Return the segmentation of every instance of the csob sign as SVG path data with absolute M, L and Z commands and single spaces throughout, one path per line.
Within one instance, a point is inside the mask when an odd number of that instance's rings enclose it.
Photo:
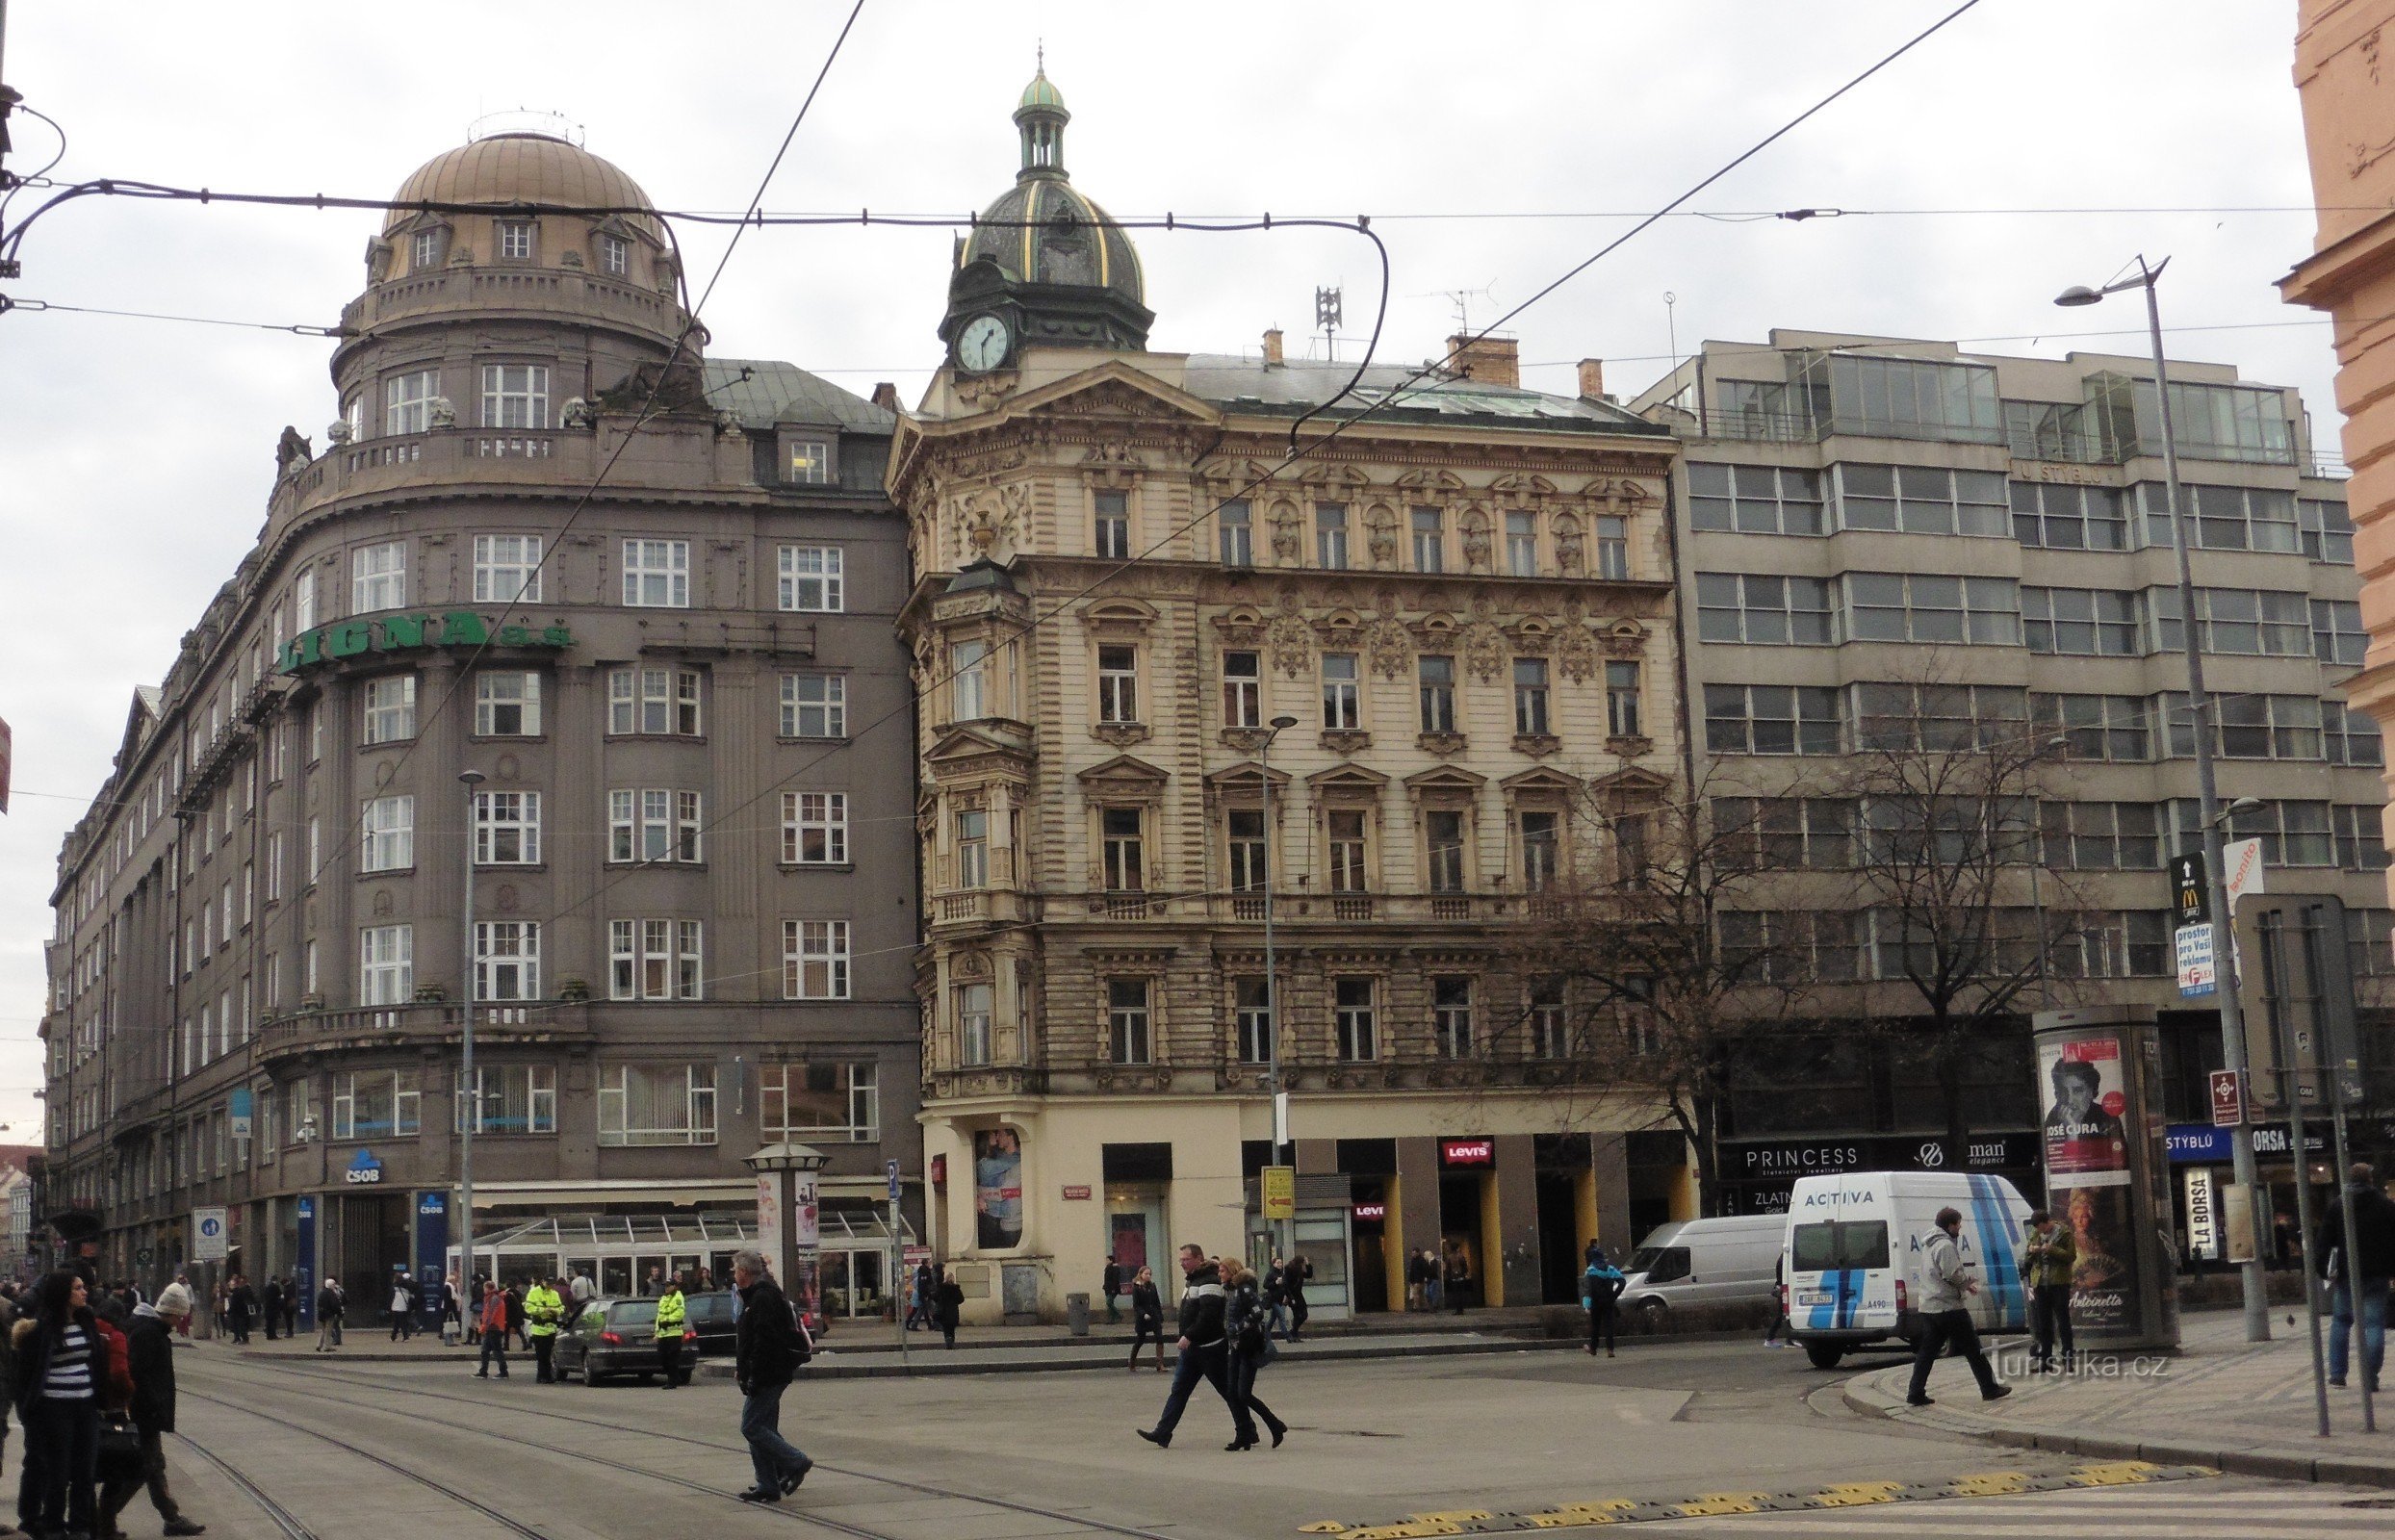
M 1494 1162 L 1493 1139 L 1488 1137 L 1441 1140 L 1440 1152 L 1441 1164 L 1445 1166 L 1492 1166 Z
M 383 1179 L 383 1165 L 368 1148 L 361 1147 L 344 1170 L 343 1179 L 348 1185 L 378 1185 Z
M 398 654 L 454 647 L 567 648 L 574 642 L 569 629 L 561 624 L 539 627 L 510 624 L 494 625 L 473 611 L 458 610 L 441 614 L 422 613 L 385 616 L 375 620 L 350 620 L 311 629 L 284 644 L 277 655 L 276 672 L 288 675 L 331 662 L 371 654 Z

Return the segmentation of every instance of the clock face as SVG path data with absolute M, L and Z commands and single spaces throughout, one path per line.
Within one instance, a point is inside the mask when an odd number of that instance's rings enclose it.
M 978 373 L 995 369 L 1005 360 L 1010 342 L 1008 328 L 1001 319 L 993 315 L 981 315 L 969 321 L 958 336 L 957 360 L 967 371 Z

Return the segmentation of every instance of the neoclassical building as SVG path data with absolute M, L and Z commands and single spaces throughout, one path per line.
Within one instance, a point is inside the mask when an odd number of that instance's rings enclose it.
M 1335 404 L 1353 366 L 1288 361 L 1271 332 L 1259 357 L 1150 352 L 1143 270 L 1130 237 L 1068 179 L 1063 99 L 1043 74 L 1020 99 L 1021 172 L 957 249 L 936 379 L 896 429 L 888 485 L 906 517 L 915 582 L 900 622 L 918 689 L 920 837 L 928 942 L 920 956 L 926 1145 L 935 1244 L 958 1262 L 970 1320 L 1058 1314 L 1112 1256 L 1170 1277 L 1176 1242 L 1245 1253 L 1266 1245 L 1255 1190 L 1271 1139 L 1265 1067 L 1277 1034 L 1299 1176 L 1298 1232 L 1323 1310 L 1392 1308 L 1405 1253 L 1447 1243 L 1466 1250 L 1490 1303 L 1572 1297 L 1585 1238 L 1626 1244 L 1635 1219 L 1664 1218 L 1679 1194 L 1679 1136 L 1640 1167 L 1655 1111 L 1632 1091 L 1587 1090 L 1566 1061 L 1565 1004 L 1508 962 L 1507 937 L 1570 857 L 1574 803 L 1597 802 L 1626 829 L 1677 781 L 1682 750 L 1667 491 L 1676 447 L 1666 432 L 1591 395 L 1563 398 L 1519 388 L 1510 341 L 1481 340 L 1460 369 L 1385 404 L 1407 372 L 1379 365 Z M 1275 888 L 1278 1020 L 1265 991 L 1267 874 Z

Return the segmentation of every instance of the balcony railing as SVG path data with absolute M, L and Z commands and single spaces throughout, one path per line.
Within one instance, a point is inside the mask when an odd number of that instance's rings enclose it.
M 359 1007 L 307 1012 L 271 1018 L 263 1023 L 258 1038 L 260 1058 L 270 1061 L 296 1053 L 387 1044 L 454 1041 L 462 1038 L 463 1020 L 459 1006 L 446 1002 L 423 1002 L 397 1006 Z M 476 1005 L 473 1021 L 477 1037 L 487 1034 L 495 1040 L 542 1041 L 591 1038 L 590 1004 L 578 1001 Z

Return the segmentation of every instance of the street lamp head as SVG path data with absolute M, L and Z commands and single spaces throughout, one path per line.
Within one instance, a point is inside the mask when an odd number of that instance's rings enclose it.
M 2265 804 L 2259 799 L 2248 796 L 2235 799 L 2225 809 L 2225 816 L 2233 817 L 2241 813 L 2263 809 Z
M 479 784 L 487 779 L 482 772 L 475 769 L 468 769 L 461 772 L 457 778 L 460 782 L 470 786 Z
M 1293 715 L 1284 714 L 1271 719 L 1270 726 L 1276 731 L 1283 731 L 1297 727 L 1299 723 L 1299 719 Z
M 2099 303 L 2104 296 L 2101 292 L 2085 286 L 2075 285 L 2064 290 L 2053 302 L 2060 307 L 2082 307 Z

